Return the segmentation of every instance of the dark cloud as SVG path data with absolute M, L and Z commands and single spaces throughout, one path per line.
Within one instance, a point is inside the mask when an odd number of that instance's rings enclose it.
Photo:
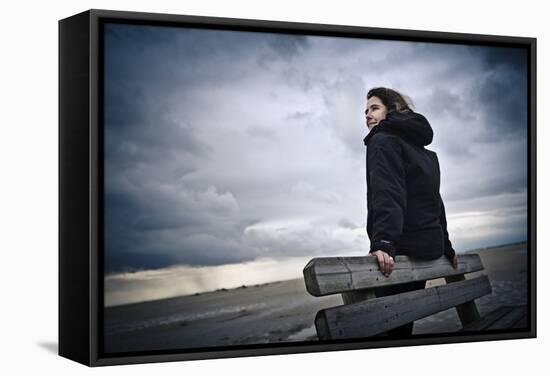
M 278 60 L 287 61 L 308 48 L 308 38 L 304 36 L 234 31 L 152 26 L 118 25 L 106 25 L 105 42 L 105 70 L 106 82 L 119 84 L 123 83 L 131 87 L 140 86 L 143 90 L 152 91 L 157 95 L 164 94 L 164 100 L 170 100 L 174 94 L 181 93 L 182 87 L 190 90 L 198 86 L 217 85 L 246 78 L 251 67 L 265 66 Z M 126 77 L 136 77 L 129 81 Z
M 474 111 L 471 110 L 472 106 L 471 99 L 466 96 L 462 96 L 457 93 L 452 92 L 449 88 L 436 86 L 433 90 L 429 99 L 431 113 L 440 116 L 447 116 L 452 117 L 463 122 L 470 123 L 474 120 Z
M 513 171 L 514 166 L 510 166 L 503 171 L 503 173 L 510 172 L 511 174 L 496 175 L 498 176 L 490 175 L 482 179 L 477 178 L 467 182 L 458 184 L 462 189 L 453 190 L 453 194 L 448 196 L 449 199 L 458 200 L 462 200 L 474 198 L 491 197 L 491 196 L 514 193 L 526 193 L 526 186 L 527 178 L 523 173 L 520 165 L 520 170 Z M 472 185 L 475 189 L 470 188 Z
M 308 37 L 301 35 L 288 35 L 268 34 L 265 38 L 269 47 L 279 56 L 286 60 L 290 60 L 292 57 L 297 56 L 306 49 L 309 48 L 309 41 Z
M 509 194 L 522 195 L 526 187 L 525 104 L 520 94 L 526 90 L 524 62 L 513 50 L 424 43 L 413 43 L 255 33 L 112 24 L 105 34 L 105 177 L 106 269 L 110 272 L 163 267 L 176 264 L 213 265 L 246 261 L 262 256 L 334 255 L 343 252 L 365 252 L 364 226 L 354 225 L 365 220 L 364 139 L 366 131 L 363 112 L 367 86 L 397 86 L 414 99 L 420 112 L 425 112 L 435 129 L 436 151 L 449 164 L 443 166 L 449 198 L 458 202 Z M 449 214 L 458 209 L 451 202 Z
M 466 142 L 453 142 L 445 145 L 445 150 L 446 154 L 456 160 L 463 161 L 467 159 L 473 159 L 478 152 L 471 147 L 473 146 Z
M 479 55 L 485 69 L 491 70 L 504 65 L 508 70 L 512 70 L 522 74 L 525 72 L 528 55 L 528 50 L 524 48 L 496 47 L 485 47 L 481 48 L 477 47 L 472 47 L 475 53 Z
M 469 61 L 469 66 L 462 66 L 472 80 L 461 92 L 452 86 L 445 89 L 438 87 L 433 93 L 431 99 L 435 105 L 433 110 L 440 108 L 450 112 L 452 116 L 463 121 L 465 125 L 473 125 L 480 130 L 472 140 L 483 144 L 508 141 L 526 138 L 527 122 L 527 57 L 526 50 L 516 48 L 469 46 L 465 46 L 464 55 L 469 57 L 463 61 Z M 461 72 L 453 66 L 454 74 L 461 77 Z
M 506 139 L 513 140 L 519 138 L 526 138 L 527 132 L 527 101 L 528 95 L 527 91 L 526 72 L 522 73 L 518 72 L 515 67 L 510 69 L 496 69 L 488 73 L 486 78 L 480 84 L 480 88 L 477 94 L 480 106 L 483 108 L 483 114 L 482 121 L 486 124 L 485 132 L 479 141 L 491 143 L 499 139 Z
M 513 194 L 520 196 L 527 196 L 527 146 L 524 139 L 519 138 L 518 140 L 505 142 L 500 139 L 495 140 L 492 144 L 477 144 L 472 141 L 472 145 L 466 144 L 465 150 L 470 150 L 471 154 L 464 153 L 464 155 L 445 153 L 443 161 L 440 156 L 440 162 L 442 174 L 442 185 L 448 193 L 448 200 L 471 200 Z M 453 145 L 462 145 L 463 143 L 456 141 Z M 500 204 L 500 207 L 509 205 L 505 202 Z
M 118 249 L 115 251 L 107 249 L 105 260 L 105 273 L 109 274 L 117 272 L 129 272 L 148 269 L 157 269 L 171 266 L 178 263 L 178 260 L 173 256 L 169 254 L 162 254 L 158 252 L 140 253 L 122 251 Z
M 176 154 L 186 154 L 192 158 L 207 158 L 211 147 L 199 136 L 195 125 L 188 123 L 183 120 L 177 121 L 166 116 L 164 111 L 154 105 L 140 106 L 131 105 L 122 101 L 113 100 L 105 105 L 106 123 L 110 124 L 109 113 L 116 108 L 117 112 L 130 114 L 127 121 L 122 120 L 118 126 L 109 127 L 106 132 L 106 158 L 113 164 L 127 165 L 128 162 L 135 164 L 136 160 L 143 161 L 156 160 L 162 155 L 166 159 L 171 159 Z M 157 136 L 162 133 L 162 137 Z
M 359 228 L 361 226 L 358 226 L 349 220 L 347 219 L 341 219 L 338 223 L 339 226 L 345 228 L 354 230 L 355 229 Z

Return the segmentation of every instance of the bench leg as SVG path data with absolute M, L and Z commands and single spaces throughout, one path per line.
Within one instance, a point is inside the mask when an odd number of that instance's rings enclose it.
M 480 319 L 480 316 L 474 301 L 470 301 L 463 304 L 456 306 L 457 312 L 463 327 L 470 323 Z M 446 283 L 451 283 L 466 280 L 463 274 L 460 275 L 458 275 L 447 277 L 445 277 Z

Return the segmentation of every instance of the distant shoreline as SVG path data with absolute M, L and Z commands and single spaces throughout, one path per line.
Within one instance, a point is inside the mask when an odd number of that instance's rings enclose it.
M 103 309 L 114 309 L 127 306 L 144 304 L 158 302 L 174 300 L 184 297 L 198 297 L 217 293 L 221 293 L 250 288 L 251 289 L 268 286 L 275 284 L 303 278 L 300 276 L 296 277 L 288 278 L 261 283 L 243 284 L 236 287 L 221 287 L 216 289 L 186 294 L 177 295 L 169 297 L 164 297 L 156 299 L 151 299 L 111 305 L 105 305 Z M 473 249 L 461 252 L 457 252 L 458 255 L 484 252 L 488 250 L 494 250 L 511 247 L 527 245 L 527 240 L 519 242 L 503 244 Z M 317 256 L 312 256 L 313 258 Z
M 513 243 L 509 243 L 497 245 L 478 248 L 467 250 L 461 253 L 470 253 L 491 249 L 495 249 L 508 247 L 521 245 L 525 244 L 526 246 L 528 242 L 528 240 L 524 240 L 522 241 Z

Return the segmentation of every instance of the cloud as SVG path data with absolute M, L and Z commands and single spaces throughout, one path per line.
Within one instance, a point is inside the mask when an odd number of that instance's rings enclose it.
M 473 111 L 469 110 L 471 107 L 471 100 L 468 96 L 453 92 L 449 88 L 442 86 L 436 86 L 432 92 L 429 101 L 431 110 L 432 109 L 431 113 L 437 116 L 448 116 L 463 122 L 473 122 L 475 119 Z
M 289 60 L 296 56 L 298 56 L 306 49 L 310 47 L 310 40 L 307 36 L 301 35 L 285 35 L 282 37 L 276 34 L 268 34 L 264 36 L 264 37 L 272 51 L 285 60 Z
M 105 37 L 105 175 L 106 271 L 163 268 L 172 265 L 219 265 L 269 257 L 364 254 L 368 247 L 364 224 L 366 215 L 365 148 L 362 141 L 367 132 L 363 113 L 367 88 L 380 85 L 394 87 L 413 98 L 417 111 L 426 115 L 435 131 L 434 143 L 428 147 L 438 153 L 442 173 L 441 188 L 449 217 L 449 228 L 457 229 L 455 246 L 475 245 L 502 236 L 512 227 L 514 236 L 526 238 L 524 203 L 527 185 L 526 96 L 526 57 L 515 49 L 296 35 L 132 25 L 108 25 Z M 474 231 L 455 214 L 472 213 L 474 201 L 483 211 L 484 225 Z M 516 210 L 506 223 L 499 222 L 491 213 Z M 460 237 L 463 232 L 476 235 Z
M 364 226 L 358 226 L 350 221 L 350 220 L 343 218 L 345 219 L 341 219 L 338 223 L 338 225 L 344 228 L 352 230 L 355 230 Z

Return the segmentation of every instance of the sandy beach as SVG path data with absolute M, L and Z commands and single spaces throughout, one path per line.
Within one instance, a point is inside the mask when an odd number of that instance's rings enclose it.
M 104 336 L 104 348 L 107 353 L 198 348 L 218 346 L 306 341 L 316 341 L 317 337 L 313 321 L 318 310 L 343 304 L 341 296 L 313 297 L 306 292 L 303 278 L 215 291 L 173 298 L 106 308 L 104 312 L 105 331 Z M 480 256 L 492 286 L 492 293 L 476 300 L 481 316 L 502 305 L 518 305 L 527 303 L 528 260 L 526 243 L 476 250 Z M 454 308 L 415 322 L 413 334 L 442 333 L 455 331 L 462 328 Z M 428 281 L 427 287 L 442 284 L 443 280 Z M 466 276 L 474 277 L 478 272 Z

